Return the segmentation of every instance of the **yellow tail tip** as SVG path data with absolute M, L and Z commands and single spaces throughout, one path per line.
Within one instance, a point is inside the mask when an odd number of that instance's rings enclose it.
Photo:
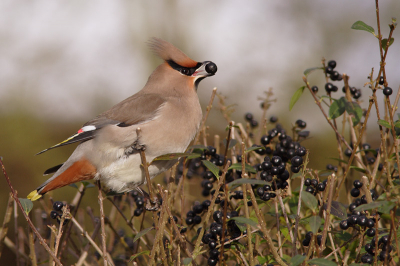
M 39 194 L 37 190 L 35 190 L 33 191 L 26 197 L 32 201 L 36 201 L 38 199 L 42 197 L 43 196 Z

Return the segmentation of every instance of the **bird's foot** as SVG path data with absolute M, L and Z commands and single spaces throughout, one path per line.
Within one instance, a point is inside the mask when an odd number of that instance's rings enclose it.
M 160 207 L 160 203 L 158 199 L 158 198 L 155 197 L 153 201 L 148 198 L 146 201 L 145 209 L 148 211 L 158 211 Z
M 128 156 L 143 150 L 143 152 L 146 148 L 146 146 L 141 144 L 140 145 L 138 141 L 135 141 L 132 145 L 126 148 L 124 152 L 126 156 Z
M 146 203 L 145 208 L 148 211 L 156 211 L 158 210 L 160 206 L 160 202 L 157 197 L 155 197 L 152 199 L 150 199 L 150 195 L 145 191 L 138 187 L 137 188 L 138 192 L 142 194 L 144 199 Z

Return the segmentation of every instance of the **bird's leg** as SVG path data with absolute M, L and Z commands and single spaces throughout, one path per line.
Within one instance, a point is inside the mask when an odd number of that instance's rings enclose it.
M 141 144 L 140 145 L 138 140 L 136 140 L 132 145 L 126 148 L 124 152 L 126 156 L 129 156 L 136 153 L 140 151 L 144 151 L 146 148 L 146 146 Z
M 143 190 L 139 187 L 136 188 L 136 189 L 143 197 L 146 202 L 145 209 L 148 211 L 156 211 L 158 210 L 160 206 L 158 198 L 155 200 L 154 201 L 150 199 L 150 195 L 145 191 Z

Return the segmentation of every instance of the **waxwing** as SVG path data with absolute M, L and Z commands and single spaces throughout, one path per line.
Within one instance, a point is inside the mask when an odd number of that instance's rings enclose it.
M 164 154 L 184 152 L 197 133 L 202 117 L 202 111 L 196 91 L 198 85 L 201 80 L 216 73 L 217 67 L 212 61 L 197 62 L 191 59 L 171 44 L 158 38 L 154 38 L 149 42 L 151 49 L 165 61 L 153 71 L 143 89 L 109 109 L 83 125 L 76 133 L 67 139 L 37 154 L 39 154 L 54 148 L 78 142 L 80 143 L 66 162 L 45 171 L 44 175 L 55 174 L 27 196 L 32 201 L 36 200 L 49 191 L 80 181 L 93 179 L 100 180 L 102 184 L 113 191 L 120 193 L 133 190 L 145 182 L 145 175 L 142 167 L 139 149 L 145 148 L 146 161 L 150 162 L 155 158 Z M 160 160 L 152 163 L 148 169 L 151 178 L 170 168 L 175 164 L 177 160 L 165 161 Z M 136 130 L 138 127 L 142 130 L 138 138 Z

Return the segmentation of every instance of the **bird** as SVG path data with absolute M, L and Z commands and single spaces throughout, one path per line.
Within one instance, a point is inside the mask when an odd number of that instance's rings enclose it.
M 78 146 L 64 163 L 45 170 L 44 175 L 53 174 L 50 178 L 29 194 L 27 198 L 34 201 L 42 197 L 45 193 L 70 184 L 86 180 L 93 180 L 100 181 L 105 187 L 117 193 L 122 193 L 137 189 L 145 182 L 145 174 L 141 163 L 140 150 L 145 149 L 146 160 L 150 162 L 156 157 L 167 154 L 185 152 L 187 148 L 198 132 L 202 118 L 202 111 L 197 93 L 199 82 L 207 77 L 215 75 L 217 71 L 217 65 L 211 61 L 198 62 L 190 58 L 180 50 L 170 43 L 159 38 L 152 38 L 148 43 L 151 50 L 164 61 L 150 75 L 145 85 L 140 91 L 105 111 L 86 123 L 74 134 L 65 140 L 38 153 L 39 154 L 58 147 L 79 142 Z M 172 167 L 178 160 L 157 160 L 151 163 L 148 168 L 150 179 Z M 141 133 L 137 134 L 138 127 Z

